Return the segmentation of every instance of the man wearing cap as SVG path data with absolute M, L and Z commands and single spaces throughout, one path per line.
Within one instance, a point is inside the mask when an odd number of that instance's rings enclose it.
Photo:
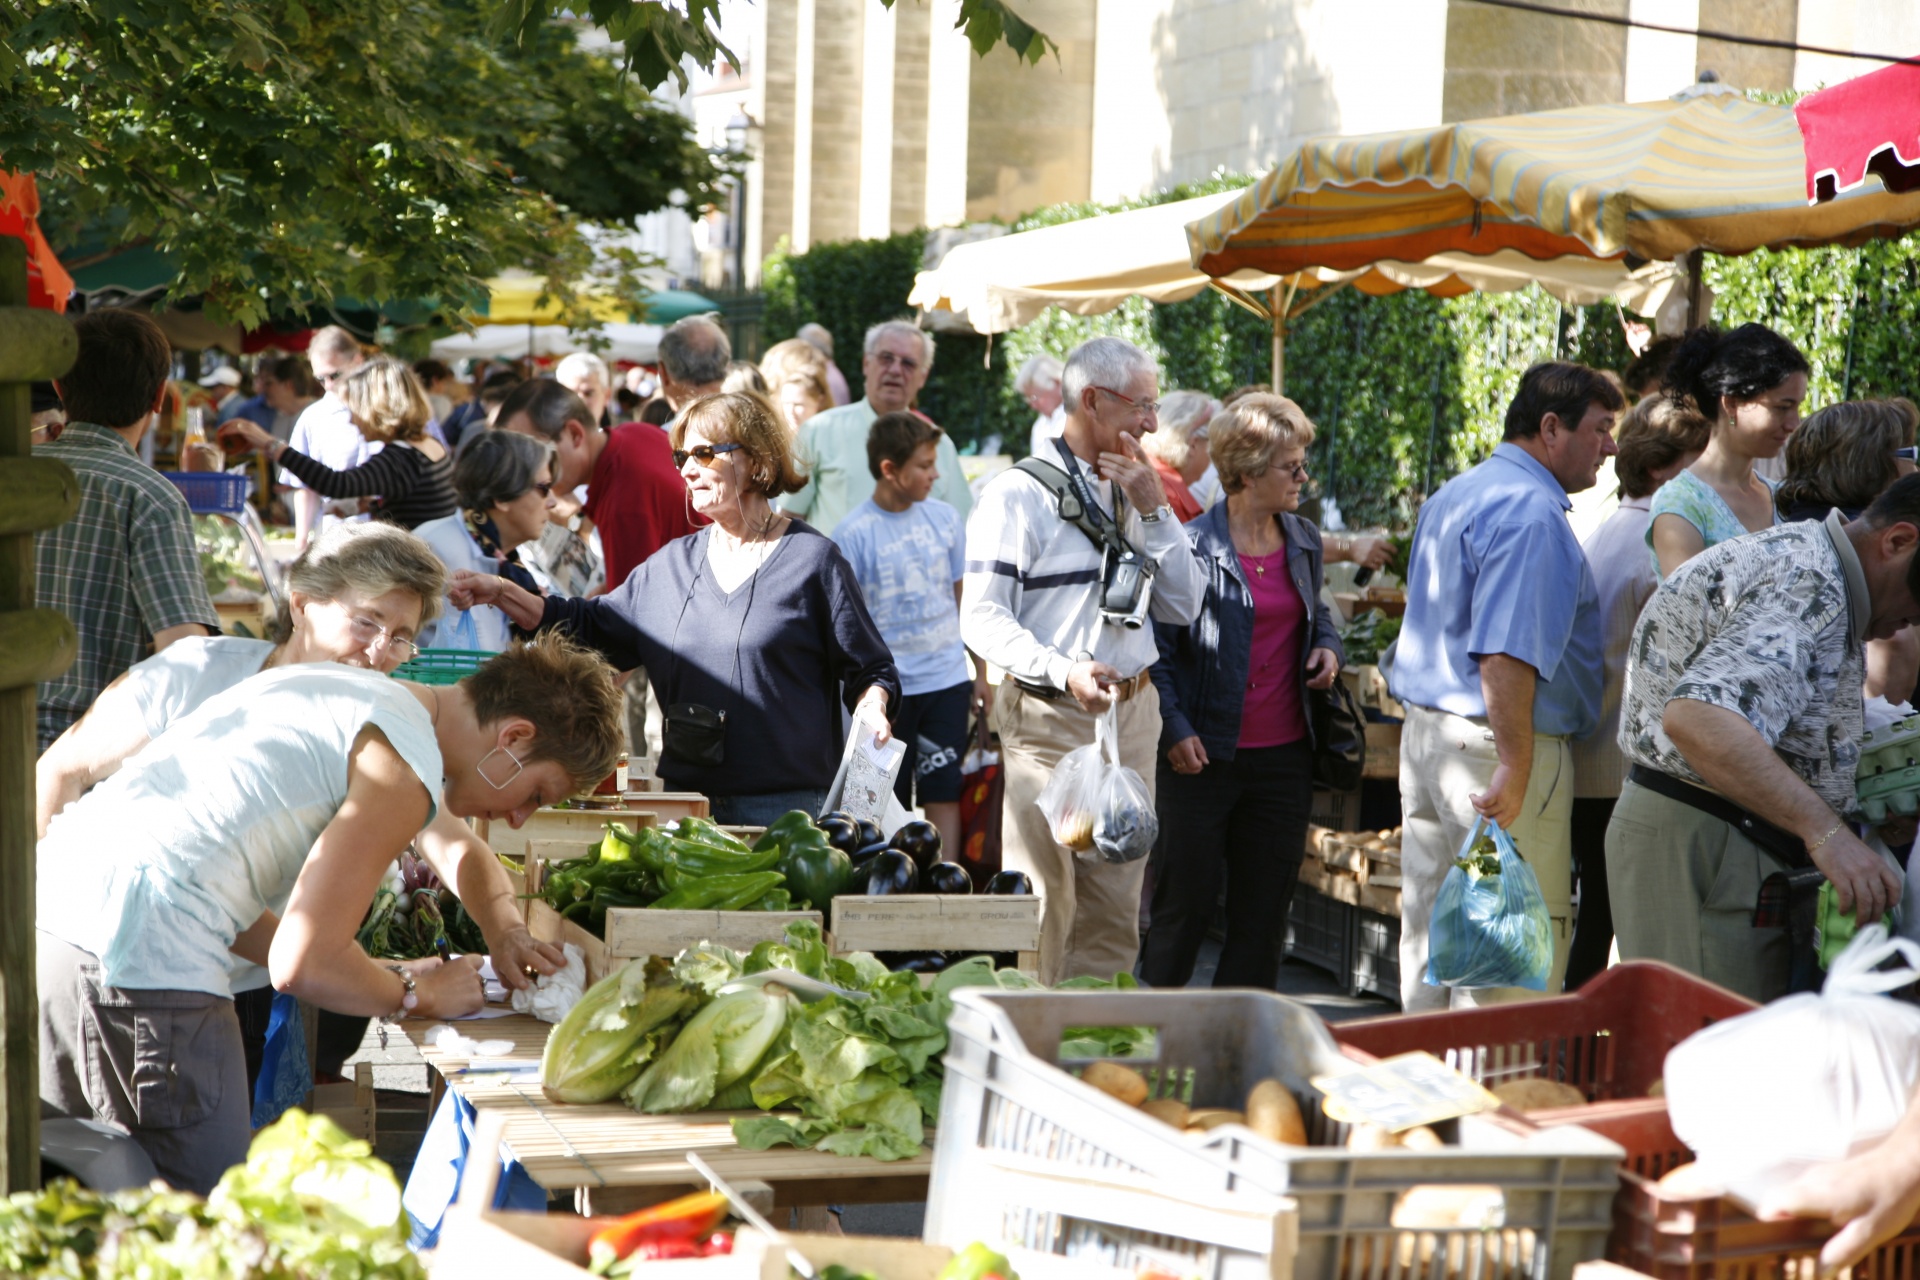
M 221 366 L 200 379 L 199 386 L 208 393 L 209 401 L 216 422 L 225 422 L 231 419 L 245 399 L 240 393 L 243 379 L 239 371 L 231 366 Z

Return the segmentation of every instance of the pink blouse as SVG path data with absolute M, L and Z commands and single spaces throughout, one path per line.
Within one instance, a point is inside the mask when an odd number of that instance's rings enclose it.
M 1308 735 L 1300 686 L 1301 647 L 1306 633 L 1307 610 L 1288 572 L 1286 547 L 1269 556 L 1239 556 L 1256 609 L 1249 657 L 1238 747 L 1247 750 L 1299 742 Z

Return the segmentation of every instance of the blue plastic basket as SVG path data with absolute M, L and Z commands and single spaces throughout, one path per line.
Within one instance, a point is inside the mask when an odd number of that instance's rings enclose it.
M 241 515 L 245 510 L 250 484 L 248 476 L 217 472 L 184 472 L 170 471 L 159 473 L 182 492 L 194 514 Z

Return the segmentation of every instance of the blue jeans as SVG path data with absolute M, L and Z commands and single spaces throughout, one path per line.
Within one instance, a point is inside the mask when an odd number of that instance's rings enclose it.
M 768 793 L 711 797 L 712 820 L 721 826 L 768 826 L 789 811 L 801 810 L 817 818 L 825 803 L 827 791 L 823 788 Z

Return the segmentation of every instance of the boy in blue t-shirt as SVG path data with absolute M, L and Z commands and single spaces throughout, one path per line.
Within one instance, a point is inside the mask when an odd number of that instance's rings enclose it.
M 960 637 L 958 601 L 964 569 L 964 522 L 951 504 L 928 498 L 938 475 L 935 457 L 942 429 L 916 414 L 902 411 L 881 415 L 871 426 L 868 443 L 869 468 L 877 482 L 873 497 L 848 514 L 831 534 L 854 569 L 874 621 L 892 650 L 904 692 L 892 731 L 909 749 L 895 788 L 902 807 L 912 807 L 916 788 L 921 809 L 941 833 L 944 857 L 958 862 L 961 846 L 960 807 L 961 763 L 967 741 L 969 708 L 977 704 L 985 715 L 988 691 L 983 664 L 970 658 Z

